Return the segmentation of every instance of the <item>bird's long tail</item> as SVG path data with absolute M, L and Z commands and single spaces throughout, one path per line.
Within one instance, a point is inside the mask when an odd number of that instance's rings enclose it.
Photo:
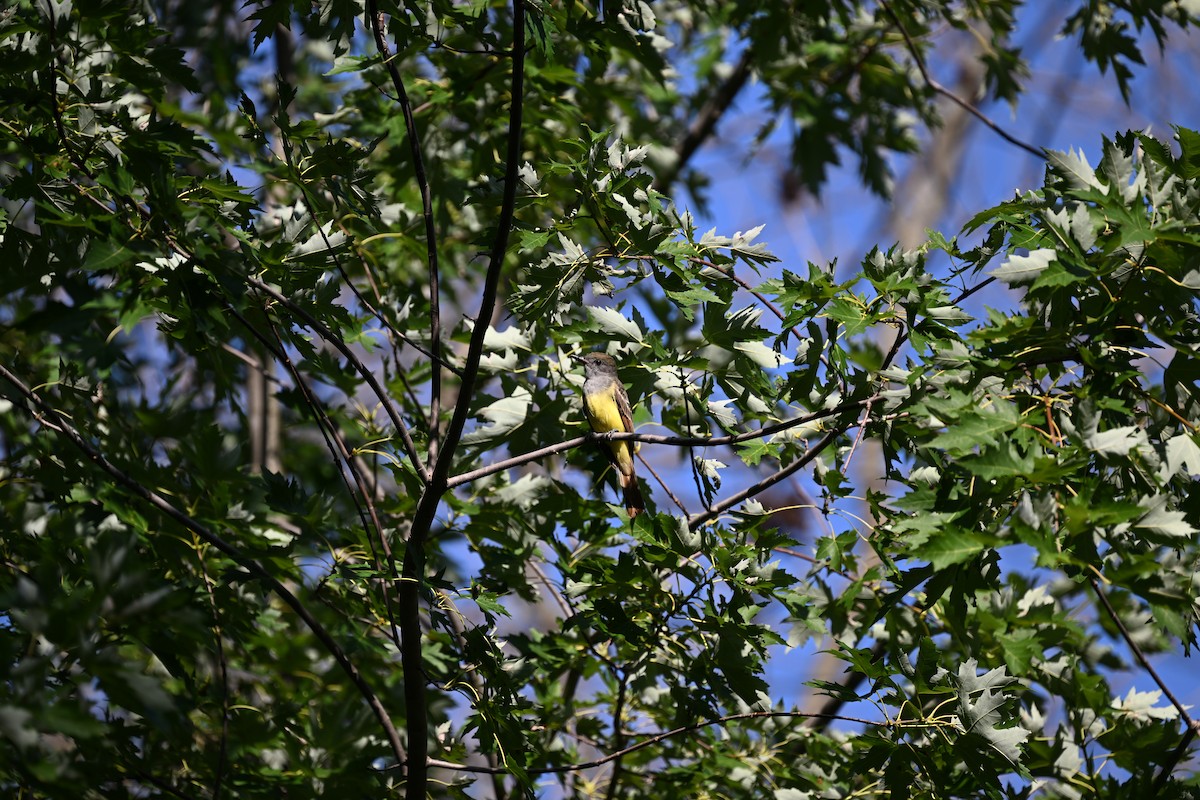
M 618 473 L 623 494 L 624 501 L 628 515 L 632 519 L 645 511 L 644 500 L 635 474 L 626 475 Z

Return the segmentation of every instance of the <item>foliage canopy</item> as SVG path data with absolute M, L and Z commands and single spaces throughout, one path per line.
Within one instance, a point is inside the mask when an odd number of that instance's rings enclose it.
M 1021 2 L 601 3 L 234 3 L 20 2 L 0 13 L 0 609 L 0 788 L 18 797 L 759 797 L 787 800 L 815 797 L 1185 796 L 1198 780 L 1186 767 L 1196 728 L 1185 701 L 1147 657 L 1196 645 L 1200 508 L 1200 325 L 1200 133 L 1179 127 L 1171 143 L 1134 131 L 1103 139 L 1096 168 L 1081 152 L 1046 152 L 1045 183 L 975 216 L 956 239 L 932 232 L 923 248 L 875 248 L 851 275 L 824 264 L 781 264 L 754 231 L 703 230 L 683 201 L 707 210 L 706 176 L 691 158 L 752 79 L 773 116 L 756 141 L 783 134 L 800 184 L 817 194 L 840 159 L 852 156 L 867 187 L 888 192 L 890 157 L 914 151 L 937 116 L 926 60 L 942 29 L 975 33 L 989 96 L 1014 101 L 1029 73 L 1012 38 Z M 618 355 L 634 404 L 651 513 L 628 520 L 583 421 L 569 355 L 597 348 Z M 1062 29 L 1126 97 L 1145 29 L 1159 42 L 1196 22 L 1185 2 L 1074 3 Z M 830 651 L 845 671 L 784 700 L 769 668 L 798 647 Z M 868 485 L 854 473 L 868 439 L 881 445 L 887 481 Z M 785 523 L 780 506 L 805 508 L 806 529 Z M 1156 689 L 1119 691 L 1135 673 Z

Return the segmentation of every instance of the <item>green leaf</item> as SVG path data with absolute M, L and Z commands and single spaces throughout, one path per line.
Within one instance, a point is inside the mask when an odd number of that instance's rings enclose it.
M 532 395 L 526 388 L 518 387 L 510 394 L 482 408 L 476 413 L 489 422 L 462 436 L 462 442 L 465 447 L 488 443 L 507 438 L 528 420 L 533 404 Z
M 1076 152 L 1073 148 L 1067 152 L 1050 149 L 1046 150 L 1046 157 L 1052 173 L 1064 179 L 1071 190 L 1082 190 L 1102 187 L 1093 169 L 1088 162 L 1082 151 Z
M 1012 702 L 1010 698 L 993 690 L 1011 684 L 1012 678 L 1007 676 L 1003 666 L 977 676 L 977 662 L 972 658 L 960 665 L 957 678 L 959 689 L 959 715 L 965 732 L 981 738 L 1011 765 L 1015 766 L 1020 763 L 1021 755 L 1020 747 L 1029 737 L 1029 731 L 1018 725 L 1000 727 L 1005 721 L 1001 709 Z
M 1027 256 L 1013 255 L 998 268 L 986 273 L 1012 286 L 1031 282 L 1038 278 L 1057 257 L 1056 251 L 1048 248 L 1041 248 L 1030 252 Z
M 89 250 L 81 266 L 85 271 L 97 272 L 114 269 L 136 257 L 135 253 L 126 247 L 107 240 L 99 240 Z
M 587 306 L 587 312 L 596 330 L 613 337 L 620 341 L 642 343 L 644 338 L 641 330 L 637 324 L 625 317 L 617 310 L 612 308 L 592 306 Z
M 981 413 L 968 415 L 956 420 L 953 426 L 936 436 L 931 443 L 933 447 L 943 449 L 961 455 L 971 452 L 980 447 L 997 445 L 1000 439 L 1019 426 L 1021 420 L 1011 404 L 1000 402 Z
M 1147 509 L 1146 513 L 1134 523 L 1134 527 L 1154 534 L 1171 538 L 1194 537 L 1199 531 L 1187 521 L 1186 514 L 1180 511 L 1168 510 L 1167 505 L 1170 499 L 1164 495 L 1157 495 L 1139 500 L 1139 505 Z
M 963 563 L 970 560 L 986 549 L 986 544 L 977 535 L 962 531 L 951 529 L 935 535 L 922 545 L 913 550 L 913 556 L 930 561 L 935 570 L 941 570 L 953 565 Z

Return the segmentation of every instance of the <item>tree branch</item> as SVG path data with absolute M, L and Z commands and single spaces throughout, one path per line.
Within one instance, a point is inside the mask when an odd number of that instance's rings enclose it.
M 424 677 L 419 606 L 424 577 L 424 547 L 442 497 L 448 487 L 447 478 L 469 414 L 487 330 L 497 301 L 499 283 L 514 216 L 519 162 L 521 153 L 525 42 L 524 1 L 513 0 L 512 72 L 503 195 L 478 313 L 467 350 L 458 398 L 441 447 L 415 511 L 406 547 L 399 592 L 400 620 L 402 635 L 401 659 L 404 676 L 408 739 L 411 756 L 409 761 L 405 795 L 407 800 L 425 800 L 427 782 L 428 710 Z
M 1138 662 L 1149 675 L 1178 713 L 1188 729 L 1195 730 L 1196 724 L 1187 712 L 1187 708 L 1176 698 L 1168 686 L 1149 662 L 1141 649 L 1133 639 L 1128 630 L 1095 577 L 1090 577 L 1089 582 L 1093 590 L 1101 602 L 1107 614 L 1118 630 Z
M 650 463 L 639 453 L 637 453 L 638 460 L 657 482 L 669 498 L 684 515 L 688 515 L 690 513 L 685 505 L 682 501 L 672 490 L 669 484 L 661 478 Z
M 1108 616 L 1116 627 L 1137 661 L 1150 677 L 1175 709 L 1186 726 L 1184 737 L 1155 780 L 1155 790 L 1152 796 L 1158 796 L 1158 792 L 1163 786 L 1198 731 L 1197 722 L 1193 720 L 1187 711 L 1187 707 L 1177 699 L 1169 687 L 1149 662 L 1142 650 L 1133 639 L 1128 630 L 1095 577 L 1089 577 L 1089 583 Z
M 976 118 L 1008 142 L 1028 152 L 1040 160 L 1045 158 L 1044 151 L 1013 136 L 967 101 L 962 99 L 931 76 L 920 52 L 888 0 L 880 0 L 880 4 L 892 19 L 904 39 L 907 49 L 927 86 L 936 93 L 943 96 Z
M 396 409 L 389 394 L 385 391 L 371 372 L 345 343 L 342 339 L 331 331 L 300 306 L 266 283 L 256 278 L 247 276 L 245 280 L 250 285 L 266 294 L 296 315 L 308 326 L 341 353 L 362 377 L 376 395 L 400 437 L 405 450 L 418 476 L 423 482 L 428 483 L 429 477 L 423 462 L 419 457 L 414 443 L 406 425 Z
M 284 365 L 316 420 L 318 428 L 335 463 L 344 463 L 355 481 L 352 486 L 341 467 L 337 470 L 359 517 L 366 539 L 370 543 L 376 570 L 381 569 L 373 541 L 377 537 L 387 562 L 391 580 L 380 581 L 380 589 L 394 642 L 398 647 L 400 638 L 391 599 L 390 584 L 397 576 L 395 559 L 373 498 L 374 488 L 367 485 L 367 481 L 336 424 L 322 405 L 287 354 L 278 331 L 267 315 L 267 320 L 275 339 L 274 349 L 259 331 L 255 330 L 242 315 L 230 307 L 242 323 Z
M 689 530 L 694 530 L 729 509 L 785 479 L 810 462 L 835 440 L 849 429 L 850 425 L 843 425 L 834 428 L 814 444 L 808 447 L 801 456 L 766 478 L 725 499 L 703 512 L 695 514 L 688 519 Z
M 440 282 L 436 233 L 433 216 L 431 195 L 411 104 L 385 35 L 383 14 L 379 11 L 377 0 L 367 0 L 367 16 L 376 44 L 392 82 L 403 115 L 413 163 L 414 173 L 422 200 L 422 209 L 424 220 L 429 278 L 430 324 L 431 347 L 434 364 L 431 374 L 431 402 L 429 420 L 429 457 L 431 465 L 437 459 L 441 392 L 441 375 L 437 365 L 441 363 Z
M 877 394 L 863 400 L 842 403 L 830 409 L 815 412 L 739 434 L 713 437 L 689 437 L 631 432 L 590 433 L 550 445 L 451 477 L 447 482 L 448 488 L 454 488 L 477 479 L 577 447 L 589 441 L 601 442 L 628 441 L 684 447 L 700 447 L 730 445 L 765 437 L 818 420 L 836 416 L 844 412 L 880 400 L 881 396 Z
M 753 46 L 747 46 L 727 78 L 709 97 L 708 101 L 690 125 L 686 134 L 675 149 L 676 160 L 666 174 L 654 180 L 653 188 L 664 193 L 677 178 L 697 151 L 714 133 L 718 122 L 730 107 L 750 77 L 754 54 Z
M 762 711 L 735 714 L 702 721 L 655 734 L 623 749 L 590 761 L 567 765 L 526 770 L 530 774 L 538 775 L 571 772 L 598 767 L 671 738 L 713 726 L 746 719 L 781 718 L 824 718 L 843 721 L 875 727 L 891 727 L 896 723 L 874 721 L 850 716 L 784 711 Z M 492 768 L 458 764 L 453 762 L 429 759 L 429 766 L 453 771 L 483 773 L 489 772 Z M 506 773 L 511 770 L 499 768 Z

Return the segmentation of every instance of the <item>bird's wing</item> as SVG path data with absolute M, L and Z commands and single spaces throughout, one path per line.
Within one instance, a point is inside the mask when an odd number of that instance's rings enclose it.
M 623 427 L 626 432 L 634 432 L 631 406 L 627 394 L 622 386 L 618 382 L 614 388 L 614 393 Z

